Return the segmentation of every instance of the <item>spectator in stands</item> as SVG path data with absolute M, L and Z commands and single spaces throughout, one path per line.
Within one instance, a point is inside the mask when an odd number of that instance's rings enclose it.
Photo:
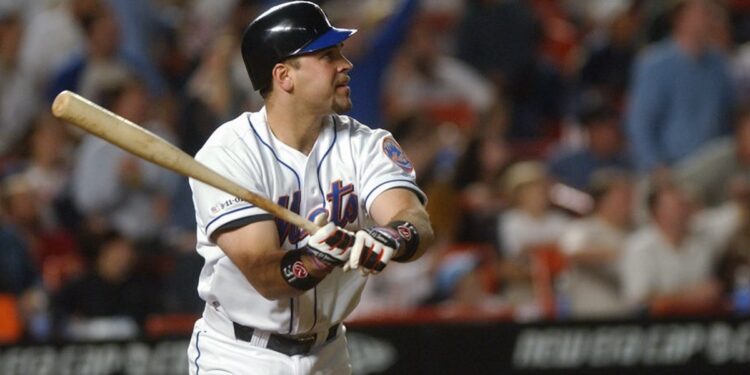
M 19 193 L 19 182 L 16 176 L 9 176 L 2 180 L 2 189 L 0 190 L 2 219 L 0 229 L 0 238 L 2 242 L 0 254 L 2 258 L 0 265 L 3 269 L 0 273 L 0 292 L 7 293 L 19 294 L 41 280 L 37 265 L 26 238 L 22 233 L 18 217 L 21 210 L 18 203 L 14 201 L 13 196 Z
M 525 2 L 506 2 L 477 0 L 467 2 L 466 9 L 457 29 L 457 56 L 474 67 L 501 87 L 506 83 L 516 82 L 526 67 L 534 64 L 537 43 L 539 36 L 539 26 L 529 3 Z
M 58 93 L 64 90 L 73 90 L 88 98 L 92 98 L 105 87 L 132 74 L 136 74 L 143 80 L 149 84 L 149 91 L 153 94 L 159 93 L 161 89 L 158 84 L 147 80 L 146 74 L 149 70 L 146 63 L 120 49 L 120 30 L 115 16 L 107 5 L 102 3 L 81 20 L 86 38 L 86 47 L 84 51 L 75 55 L 58 70 L 51 80 L 47 93 L 47 98 L 51 102 Z
M 539 49 L 537 61 L 543 60 L 548 63 L 566 80 L 576 75 L 580 65 L 579 46 L 581 28 L 576 27 L 575 20 L 568 7 L 564 2 L 554 1 L 531 1 L 530 3 L 539 24 Z
M 504 191 L 511 203 L 510 208 L 500 214 L 498 229 L 502 262 L 503 276 L 512 280 L 507 290 L 510 300 L 527 301 L 531 296 L 529 278 L 531 273 L 530 264 L 532 253 L 537 249 L 550 246 L 555 247 L 569 222 L 568 217 L 552 208 L 548 196 L 549 183 L 546 169 L 540 161 L 523 161 L 510 166 L 503 176 Z
M 200 314 L 205 307 L 205 302 L 196 293 L 197 281 L 205 260 L 194 250 L 196 240 L 194 232 L 190 233 L 186 230 L 180 230 L 176 228 L 172 228 L 169 246 L 169 259 L 172 266 L 162 274 L 158 275 L 164 283 L 164 288 L 160 298 L 162 307 L 168 312 L 187 313 L 185 312 Z M 178 202 L 182 204 L 184 200 Z
M 504 170 L 512 163 L 515 156 L 510 144 L 503 135 L 507 125 L 507 114 L 506 109 L 498 103 L 493 109 L 488 117 L 478 124 L 472 137 L 468 140 L 464 150 L 460 155 L 455 169 L 454 184 L 459 191 L 460 211 L 455 223 L 457 234 L 456 241 L 482 243 L 497 248 L 499 244 L 497 226 L 500 213 L 507 203 L 503 198 L 503 194 L 497 189 L 497 184 Z
M 10 293 L 14 295 L 19 295 L 41 281 L 40 276 L 28 248 L 23 239 L 12 227 L 5 223 L 0 226 L 0 261 L 0 293 Z
M 42 219 L 47 227 L 57 225 L 59 219 L 54 211 L 55 201 L 61 197 L 68 182 L 70 173 L 70 162 L 69 157 L 73 146 L 66 125 L 53 117 L 49 113 L 43 112 L 37 116 L 33 123 L 31 131 L 25 143 L 25 151 L 29 153 L 27 162 L 22 172 L 30 186 L 36 193 L 42 212 Z
M 619 271 L 620 259 L 624 250 L 624 243 L 632 225 L 633 182 L 630 175 L 623 171 L 612 169 L 602 169 L 595 172 L 587 189 L 594 201 L 594 211 L 589 215 L 573 222 L 565 231 L 559 240 L 560 248 L 566 255 L 570 265 L 568 272 L 568 290 L 573 317 L 611 317 L 625 313 L 620 286 Z
M 674 173 L 681 183 L 685 184 L 696 191 L 704 204 L 711 206 L 716 206 L 730 199 L 730 189 L 732 180 L 742 176 L 750 179 L 750 108 L 746 108 L 737 115 L 735 122 L 734 134 L 714 140 L 698 151 L 675 166 Z
M 73 200 L 79 211 L 86 217 L 90 224 L 102 221 L 127 236 L 140 242 L 158 241 L 169 215 L 169 197 L 174 191 L 178 182 L 177 176 L 172 172 L 137 157 L 93 135 L 88 135 L 83 138 L 75 161 L 71 180 Z M 145 127 L 174 142 L 174 137 L 160 124 L 151 122 L 147 112 L 149 100 L 144 85 L 137 80 L 130 79 L 118 82 L 115 86 L 101 94 L 101 104 L 112 111 Z
M 108 231 L 92 239 L 93 257 L 91 267 L 84 275 L 65 284 L 54 299 L 54 308 L 57 321 L 66 337 L 77 339 L 111 339 L 133 337 L 139 332 L 138 324 L 142 323 L 149 311 L 154 311 L 155 286 L 146 284 L 134 271 L 137 260 L 137 253 L 132 241 L 114 231 Z
M 648 207 L 653 221 L 630 236 L 627 242 L 622 265 L 622 279 L 625 301 L 633 308 L 650 308 L 656 311 L 695 312 L 716 309 L 721 295 L 721 287 L 713 272 L 717 260 L 731 235 L 737 227 L 739 220 L 739 211 L 736 206 L 729 206 L 713 211 L 702 211 L 696 214 L 687 193 L 679 186 L 669 183 L 652 184 L 648 197 Z
M 23 242 L 30 246 L 35 262 L 38 255 L 35 245 L 39 242 L 38 233 L 40 232 L 41 220 L 38 200 L 35 192 L 32 188 L 23 174 L 17 173 L 5 177 L 3 180 L 2 199 L 6 223 L 12 225 L 23 239 Z
M 123 54 L 127 54 L 133 61 L 137 61 L 141 70 L 138 72 L 147 83 L 149 87 L 155 89 L 152 93 L 158 96 L 163 96 L 166 83 L 155 65 L 155 44 L 160 38 L 162 34 L 158 33 L 159 28 L 165 27 L 168 18 L 154 1 L 148 0 L 108 0 L 108 4 L 112 7 L 113 13 L 121 30 L 121 49 Z
M 0 250 L 0 294 L 12 294 L 17 300 L 19 315 L 24 321 L 25 331 L 28 337 L 35 339 L 46 339 L 50 333 L 47 312 L 48 302 L 42 281 L 42 277 L 33 247 L 36 238 L 29 233 L 26 222 L 33 220 L 34 214 L 33 203 L 25 202 L 29 197 L 24 195 L 22 183 L 18 175 L 5 177 L 0 188 Z
M 377 279 L 368 280 L 368 284 L 362 294 L 360 303 L 354 313 L 353 320 L 362 317 L 408 312 L 418 307 L 428 299 L 435 289 L 434 274 L 437 260 L 435 254 L 427 255 L 400 270 L 393 269 L 394 272 L 384 273 Z M 404 288 L 404 285 L 409 285 L 409 288 Z
M 16 173 L 5 178 L 3 182 L 4 187 L 2 199 L 5 210 L 5 223 L 11 226 L 29 250 L 36 268 L 45 276 L 45 287 L 53 291 L 58 285 L 59 279 L 80 269 L 80 260 L 78 254 L 78 244 L 74 235 L 63 227 L 53 222 L 45 222 L 44 213 L 51 210 L 39 196 L 39 192 L 31 185 L 28 175 L 24 173 Z
M 61 204 L 66 198 L 65 189 L 69 181 L 70 171 L 70 162 L 69 157 L 71 145 L 65 125 L 47 113 L 41 113 L 34 121 L 33 127 L 24 144 L 24 150 L 27 154 L 24 163 L 19 164 L 20 170 L 14 177 L 9 178 L 9 182 L 15 180 L 16 194 L 11 198 L 17 208 L 11 207 L 11 214 L 26 234 L 38 265 L 44 276 L 45 287 L 51 291 L 56 290 L 64 279 L 79 272 L 82 266 L 76 235 L 73 230 L 75 223 L 67 222 Z M 31 200 L 34 204 L 28 204 L 25 200 Z M 20 220 L 24 216 L 29 218 Z
M 197 65 L 187 78 L 181 116 L 177 129 L 180 147 L 186 152 L 192 155 L 202 146 L 215 129 L 216 125 L 229 120 L 239 112 L 250 110 L 259 110 L 263 103 L 259 93 L 253 90 L 251 83 L 247 78 L 247 71 L 243 61 L 238 43 L 248 19 L 253 19 L 263 9 L 257 1 L 249 0 L 240 0 L 229 11 L 227 24 L 217 26 L 209 33 L 214 37 L 205 43 L 201 54 L 197 60 Z M 179 55 L 187 53 L 182 46 L 168 46 Z M 174 55 L 167 55 L 163 58 L 174 59 Z M 198 22 L 210 22 L 208 19 Z M 200 35 L 201 40 L 207 35 Z M 181 61 L 173 61 L 172 65 Z M 211 6 L 217 6 L 211 2 Z
M 428 302 L 437 303 L 459 310 L 463 308 L 467 310 L 462 312 L 468 316 L 479 316 L 482 310 L 500 306 L 500 301 L 486 286 L 483 278 L 481 266 L 483 262 L 481 251 L 468 249 L 463 251 L 452 251 L 443 256 L 435 271 L 435 293 Z
M 542 244 L 556 243 L 569 222 L 569 218 L 553 209 L 550 204 L 548 196 L 549 179 L 546 168 L 540 161 L 524 161 L 512 165 L 503 176 L 504 190 L 512 204 L 511 208 L 504 212 L 501 217 L 499 226 L 501 251 L 509 257 L 519 259 L 526 256 L 525 252 L 534 246 Z
M 18 14 L 12 11 L 0 9 L 0 145 L 0 157 L 6 157 L 15 152 L 17 157 L 19 145 L 31 125 L 32 118 L 38 109 L 39 93 L 35 89 L 32 75 L 20 62 L 18 53 L 24 26 L 23 21 Z
M 737 202 L 740 212 L 740 222 L 737 230 L 730 240 L 726 252 L 722 258 L 719 269 L 719 274 L 727 290 L 738 296 L 738 293 L 747 292 L 750 287 L 750 251 L 750 178 L 741 175 L 736 177 L 732 182 L 733 187 L 732 192 L 732 201 Z M 749 300 L 741 301 L 734 300 L 735 306 L 733 306 L 738 313 L 747 314 L 750 307 L 749 305 L 738 306 L 736 305 L 750 302 Z
M 237 91 L 235 100 L 237 107 L 242 111 L 258 111 L 264 104 L 263 99 L 259 92 L 254 90 L 251 82 L 247 78 L 247 69 L 243 61 L 241 48 L 238 46 L 232 49 L 231 61 L 229 66 L 231 83 Z M 247 21 L 257 17 L 260 13 L 266 9 L 262 3 L 257 0 L 237 0 L 228 19 L 224 32 L 234 36 L 235 42 L 239 43 L 239 38 L 242 34 L 247 26 Z
M 467 64 L 440 51 L 435 30 L 431 29 L 429 24 L 423 21 L 415 24 L 399 59 L 398 58 L 387 78 L 386 92 L 389 118 L 402 118 L 405 113 L 441 111 L 441 110 L 456 111 L 454 115 L 432 116 L 436 118 L 442 117 L 465 126 L 473 125 L 472 120 L 488 112 L 495 101 L 494 87 Z M 460 114 L 461 111 L 470 113 L 468 115 Z
M 82 20 L 91 17 L 91 15 L 100 4 L 100 0 L 60 0 L 47 2 L 45 8 L 30 16 L 21 48 L 20 55 L 21 64 L 27 69 L 34 79 L 34 86 L 39 96 L 46 95 L 46 90 L 53 75 L 71 58 L 78 53 L 81 53 L 86 40 L 81 24 Z
M 614 108 L 601 104 L 592 104 L 582 110 L 579 118 L 585 133 L 585 145 L 579 149 L 561 150 L 553 154 L 548 162 L 550 175 L 560 182 L 580 190 L 585 190 L 589 185 L 591 176 L 594 171 L 605 168 L 613 168 L 625 170 L 630 169 L 630 164 L 627 156 L 624 151 L 624 138 L 620 128 L 620 116 Z
M 171 196 L 171 210 L 167 226 L 165 238 L 170 260 L 173 261 L 173 267 L 163 274 L 164 288 L 161 299 L 163 308 L 169 312 L 188 312 L 200 314 L 205 307 L 205 303 L 198 295 L 196 291 L 197 282 L 204 262 L 203 257 L 195 251 L 196 235 L 195 227 L 196 225 L 194 207 L 183 203 L 192 200 L 192 193 L 187 178 L 180 177 L 175 191 Z
M 712 36 L 715 21 L 724 10 L 712 0 L 683 0 L 674 8 L 672 33 L 670 38 L 647 50 L 638 57 L 633 76 L 626 126 L 633 157 L 637 167 L 643 173 L 661 173 L 675 163 L 692 154 L 709 141 L 729 132 L 735 95 L 725 55 L 718 51 Z
M 587 54 L 579 73 L 579 77 L 582 93 L 588 93 L 595 92 L 609 102 L 613 103 L 619 108 L 624 102 L 631 75 L 631 67 L 637 53 L 639 32 L 644 18 L 643 9 L 643 2 L 633 1 L 626 5 L 605 24 L 605 30 L 603 38 L 595 38 L 586 45 Z M 598 5 L 598 3 L 587 2 L 587 4 Z
M 261 11 L 270 7 L 270 3 L 264 4 L 260 4 L 264 1 L 252 0 L 191 0 L 183 3 L 182 25 L 179 28 L 179 32 L 184 39 L 180 42 L 185 43 L 186 51 L 191 58 L 197 58 L 214 39 L 222 33 L 227 32 L 228 21 L 234 17 L 238 12 L 236 7 L 242 4 L 250 4 L 254 3 Z M 248 19 L 244 19 L 245 27 Z
M 733 80 L 737 87 L 737 101 L 742 104 L 750 102 L 750 43 L 744 43 L 746 44 L 739 45 L 735 52 L 732 64 L 733 70 Z
M 201 103 L 215 118 L 219 122 L 228 120 L 231 113 L 235 113 L 239 110 L 238 103 L 232 102 L 241 96 L 230 78 L 230 65 L 234 50 L 238 42 L 236 36 L 229 34 L 222 34 L 207 47 L 206 53 L 195 71 L 188 81 L 187 87 L 189 95 L 201 101 Z
M 561 75 L 551 63 L 539 55 L 541 36 L 541 25 L 535 13 L 531 2 L 515 1 L 492 1 L 476 0 L 467 3 L 464 15 L 459 24 L 456 36 L 457 57 L 467 62 L 486 76 L 507 99 L 510 124 L 508 134 L 510 138 L 542 143 L 553 137 L 560 119 L 565 94 Z
M 0 224 L 0 272 L 0 295 L 9 294 L 15 298 L 19 316 L 23 321 L 26 337 L 38 340 L 46 340 L 51 333 L 48 311 L 48 299 L 41 282 L 41 277 L 28 249 L 19 235 L 10 227 L 4 224 Z M 4 320 L 10 317 L 3 317 Z
M 386 126 L 386 120 L 383 113 L 386 86 L 385 78 L 387 70 L 392 66 L 394 58 L 409 32 L 408 30 L 420 8 L 419 0 L 401 0 L 389 2 L 357 2 L 357 10 L 352 12 L 353 2 L 347 1 L 330 2 L 333 6 L 326 9 L 334 19 L 342 18 L 334 23 L 343 27 L 351 26 L 358 29 L 358 35 L 347 41 L 346 49 L 347 54 L 356 68 L 351 71 L 351 93 L 353 109 L 347 114 L 371 127 L 378 128 Z M 352 13 L 358 15 L 353 18 Z

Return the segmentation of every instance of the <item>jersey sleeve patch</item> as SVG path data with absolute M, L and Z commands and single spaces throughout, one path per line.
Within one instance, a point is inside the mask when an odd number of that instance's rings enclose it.
M 216 204 L 210 208 L 210 213 L 212 217 L 214 217 L 234 206 L 240 203 L 245 203 L 242 199 L 237 197 L 233 197 L 233 198 L 225 200 Z
M 391 137 L 387 137 L 383 140 L 382 149 L 385 155 L 396 165 L 407 173 L 411 173 L 414 169 L 412 163 L 408 158 L 405 153 L 397 142 Z

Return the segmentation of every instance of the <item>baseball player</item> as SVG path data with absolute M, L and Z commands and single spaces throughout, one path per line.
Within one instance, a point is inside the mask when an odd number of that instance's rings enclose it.
M 351 372 L 342 321 L 354 310 L 368 277 L 383 270 L 389 261 L 406 262 L 419 258 L 434 236 L 424 205 L 427 198 L 415 183 L 415 173 L 409 159 L 387 131 L 373 130 L 342 114 L 351 108 L 348 72 L 353 68 L 341 51 L 342 43 L 357 30 L 333 28 L 322 10 L 312 2 L 297 1 L 276 6 L 251 21 L 242 38 L 242 55 L 252 83 L 266 103 L 259 112 L 245 113 L 219 127 L 195 156 L 198 160 L 227 177 L 295 212 L 315 221 L 321 228 L 312 234 L 274 218 L 259 208 L 198 181 L 190 180 L 197 219 L 198 251 L 205 259 L 198 286 L 199 296 L 207 302 L 202 318 L 196 322 L 188 353 L 190 374 L 346 374 Z

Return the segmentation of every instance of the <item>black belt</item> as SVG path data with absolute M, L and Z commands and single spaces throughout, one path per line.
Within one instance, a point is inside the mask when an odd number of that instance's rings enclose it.
M 309 353 L 315 343 L 317 338 L 317 334 L 312 334 L 305 336 L 295 337 L 272 333 L 269 337 L 267 343 L 266 348 L 289 356 L 298 355 L 305 355 Z M 236 339 L 248 342 L 252 340 L 255 328 L 233 323 L 235 335 Z M 340 323 L 332 326 L 328 329 L 328 333 L 325 342 L 329 341 L 336 337 Z

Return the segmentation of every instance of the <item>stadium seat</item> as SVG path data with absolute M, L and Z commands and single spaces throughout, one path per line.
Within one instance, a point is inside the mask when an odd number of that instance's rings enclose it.
M 20 340 L 23 333 L 23 325 L 18 311 L 17 300 L 15 296 L 11 294 L 0 294 L 0 321 L 0 344 L 8 344 L 17 342 Z
M 560 250 L 556 244 L 547 244 L 534 247 L 530 252 L 531 256 L 531 267 L 532 281 L 535 298 L 545 317 L 552 319 L 557 316 L 555 289 L 555 283 L 556 279 L 568 266 L 567 258 Z

